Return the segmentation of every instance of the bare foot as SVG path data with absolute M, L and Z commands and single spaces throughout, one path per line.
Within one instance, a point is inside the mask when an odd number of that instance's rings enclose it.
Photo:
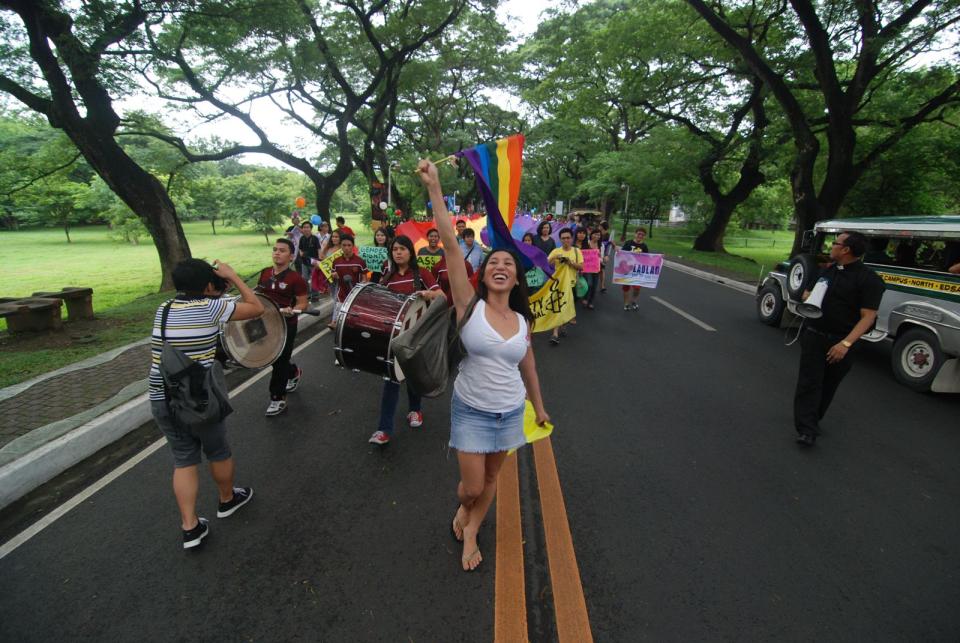
M 462 542 L 464 537 L 463 532 L 463 525 L 466 521 L 466 512 L 462 505 L 460 505 L 454 517 L 452 524 L 452 529 L 456 540 Z
M 479 566 L 483 559 L 478 546 L 476 532 L 471 533 L 464 529 L 464 547 L 461 561 L 464 571 L 473 571 Z

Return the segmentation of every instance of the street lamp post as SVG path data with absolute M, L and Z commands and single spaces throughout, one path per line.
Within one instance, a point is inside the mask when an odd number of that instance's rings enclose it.
M 390 163 L 388 165 L 387 179 L 388 177 L 388 183 L 387 190 L 388 188 L 387 199 L 388 208 L 392 202 L 392 176 L 391 171 L 394 164 Z
M 627 219 L 629 199 L 630 190 L 630 186 L 626 183 L 622 183 L 620 187 L 622 191 L 624 190 L 626 191 L 625 202 L 623 210 L 623 224 L 622 228 L 621 239 L 625 239 L 626 237 L 628 219 Z

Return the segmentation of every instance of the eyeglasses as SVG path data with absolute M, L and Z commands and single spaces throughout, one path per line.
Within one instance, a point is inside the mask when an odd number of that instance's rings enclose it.
M 834 241 L 833 243 L 832 241 L 832 246 L 840 246 L 847 247 L 847 244 L 838 241 Z

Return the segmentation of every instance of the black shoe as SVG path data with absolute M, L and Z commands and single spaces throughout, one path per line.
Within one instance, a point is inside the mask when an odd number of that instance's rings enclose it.
M 560 341 L 559 337 L 555 336 L 551 336 L 550 341 L 551 345 L 559 345 Z
M 252 487 L 242 488 L 235 488 L 233 490 L 233 498 L 227 502 L 221 502 L 219 505 L 217 515 L 218 518 L 224 518 L 229 516 L 252 499 L 253 491 Z
M 816 436 L 812 434 L 808 433 L 799 433 L 796 439 L 797 443 L 809 447 L 814 446 L 816 440 Z
M 195 547 L 201 544 L 201 541 L 209 534 L 209 528 L 207 525 L 207 519 L 200 517 L 202 518 L 198 518 L 198 523 L 193 529 L 182 531 L 183 535 L 183 549 L 189 549 Z

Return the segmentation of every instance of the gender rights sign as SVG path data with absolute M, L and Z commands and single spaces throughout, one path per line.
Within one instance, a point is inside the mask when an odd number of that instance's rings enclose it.
M 663 254 L 637 253 L 619 250 L 615 253 L 614 264 L 614 276 L 613 280 L 615 284 L 656 288 L 662 268 Z

